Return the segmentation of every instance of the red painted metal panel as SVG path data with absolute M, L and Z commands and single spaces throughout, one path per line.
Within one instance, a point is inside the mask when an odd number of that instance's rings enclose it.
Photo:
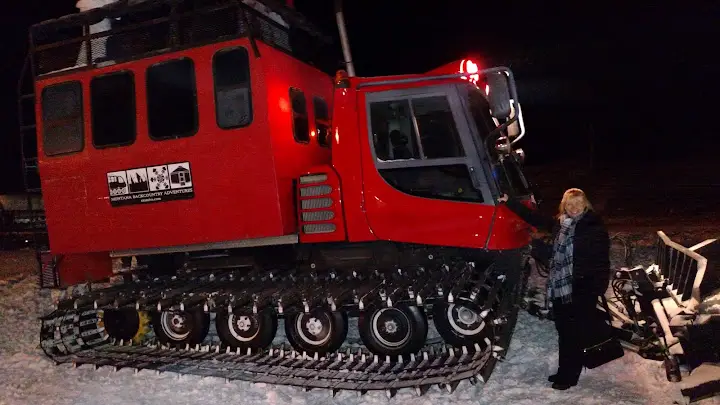
M 491 232 L 490 239 L 488 245 L 488 249 L 493 250 L 514 249 L 529 245 L 532 228 L 525 222 L 503 205 L 497 207 L 496 215 Z
M 332 164 L 339 175 L 343 201 L 348 240 L 354 242 L 375 240 L 377 239 L 370 228 L 365 213 L 362 165 L 366 164 L 359 153 L 362 142 L 361 134 L 367 127 L 358 117 L 357 91 L 349 89 L 335 89 L 332 134 Z
M 71 155 L 46 157 L 40 144 L 40 170 L 52 250 L 56 253 L 75 253 L 156 247 L 277 236 L 296 232 L 292 180 L 313 165 L 329 162 L 330 151 L 314 144 L 298 146 L 292 137 L 290 112 L 283 103 L 288 101 L 288 86 L 294 85 L 308 89 L 306 95 L 322 95 L 331 106 L 331 82 L 328 76 L 258 42 L 262 58 L 255 58 L 246 38 L 98 69 L 49 78 L 38 82 L 37 95 L 47 85 L 70 80 L 81 80 L 84 90 L 85 146 L 83 151 Z M 160 141 L 151 140 L 148 135 L 145 71 L 149 65 L 184 56 L 194 59 L 199 113 L 199 131 L 191 137 Z M 137 121 L 137 140 L 130 146 L 97 150 L 92 145 L 90 114 L 89 82 L 93 76 L 119 70 L 132 70 L 135 74 Z M 166 164 L 175 162 L 190 162 L 195 195 L 192 199 L 114 207 L 110 204 L 106 172 Z M 222 131 L 216 124 L 211 58 L 217 50 L 232 46 L 244 46 L 249 49 L 254 122 L 248 127 Z M 310 122 L 312 126 L 312 103 L 309 97 Z M 41 117 L 41 107 L 38 103 L 37 112 Z
M 87 254 L 76 254 L 60 255 L 56 256 L 58 276 L 60 283 L 60 287 L 65 287 L 82 283 L 89 281 L 101 281 L 112 276 L 112 260 L 107 254 L 101 253 L 89 253 Z
M 272 161 L 275 166 L 277 178 L 277 187 L 281 204 L 281 214 L 283 218 L 283 233 L 288 234 L 297 232 L 295 197 L 293 183 L 301 175 L 306 174 L 310 167 L 331 163 L 331 147 L 320 146 L 315 129 L 315 114 L 313 106 L 313 99 L 318 96 L 327 104 L 330 115 L 333 105 L 331 77 L 316 69 L 300 62 L 288 55 L 264 46 L 260 50 L 264 75 L 263 79 L 267 94 L 268 123 L 272 139 Z M 291 103 L 289 91 L 291 87 L 301 90 L 305 98 L 310 134 L 309 143 L 296 143 L 293 134 L 293 124 Z

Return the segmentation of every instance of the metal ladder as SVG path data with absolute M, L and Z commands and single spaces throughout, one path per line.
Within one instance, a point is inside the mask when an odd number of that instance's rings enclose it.
M 38 169 L 37 142 L 37 132 L 35 112 L 35 104 L 34 83 L 32 71 L 31 56 L 29 53 L 24 62 L 23 67 L 18 85 L 18 110 L 20 141 L 24 187 L 25 191 L 30 194 L 41 194 L 40 179 Z
M 47 232 L 45 226 L 45 220 L 44 213 L 40 215 L 41 207 L 33 207 L 34 197 L 42 197 L 38 160 L 38 138 L 35 107 L 34 74 L 31 51 L 29 52 L 24 62 L 17 88 L 18 100 L 18 113 L 21 161 L 24 189 L 27 195 L 28 211 L 34 215 L 29 216 L 33 222 L 30 245 L 38 253 L 48 250 Z

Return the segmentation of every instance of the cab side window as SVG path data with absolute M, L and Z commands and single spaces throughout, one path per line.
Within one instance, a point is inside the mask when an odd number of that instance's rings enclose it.
M 149 134 L 152 140 L 165 140 L 193 136 L 198 130 L 199 123 L 198 115 L 196 81 L 193 60 L 188 58 L 184 58 L 164 62 L 151 66 L 147 70 L 147 97 Z
M 133 73 L 128 71 L 120 71 L 93 78 L 90 84 L 91 102 L 92 134 L 93 143 L 96 148 L 129 145 L 133 143 L 136 138 L 135 86 Z
M 309 143 L 310 138 L 309 131 L 309 121 L 305 96 L 302 90 L 295 88 L 290 88 L 289 93 L 292 110 L 293 128 L 293 133 L 295 141 L 299 143 Z
M 375 154 L 377 169 L 386 182 L 400 191 L 411 195 L 428 198 L 477 202 L 483 202 L 482 193 L 474 186 L 460 135 L 454 118 L 449 100 L 445 95 L 420 96 L 404 97 L 368 103 L 371 126 L 370 135 Z
M 462 157 L 464 152 L 458 131 L 454 121 L 448 100 L 445 96 L 432 96 L 377 102 L 370 105 L 373 130 L 373 139 L 377 158 L 384 161 L 403 159 L 428 159 Z
M 42 92 L 42 121 L 43 125 L 42 138 L 44 153 L 49 156 L 53 156 L 79 152 L 84 149 L 84 129 L 82 83 L 78 81 L 72 81 L 45 87 Z
M 370 110 L 372 125 L 372 135 L 377 158 L 382 161 L 389 161 L 401 159 L 420 159 L 420 151 L 417 134 L 413 121 L 409 100 L 393 100 L 371 103 Z
M 321 97 L 314 97 L 313 100 L 315 123 L 318 145 L 323 146 L 330 146 L 330 132 L 329 111 L 327 103 Z
M 252 102 L 250 80 L 250 72 L 248 52 L 245 48 L 238 48 L 224 49 L 216 53 L 213 58 L 213 70 L 217 125 L 223 129 L 231 129 L 245 127 L 252 123 Z

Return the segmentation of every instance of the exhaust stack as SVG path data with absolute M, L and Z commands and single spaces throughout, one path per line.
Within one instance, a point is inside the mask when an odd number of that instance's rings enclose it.
M 335 11 L 339 34 L 343 51 L 346 68 L 349 77 L 355 77 L 355 72 L 346 31 L 344 17 L 342 7 L 342 0 L 335 0 Z

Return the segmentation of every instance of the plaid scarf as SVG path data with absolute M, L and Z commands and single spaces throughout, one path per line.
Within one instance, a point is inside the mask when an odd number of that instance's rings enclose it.
M 548 281 L 547 298 L 550 303 L 554 299 L 560 299 L 563 304 L 572 302 L 573 260 L 573 242 L 576 224 L 583 215 L 573 218 L 563 215 L 560 220 L 561 227 L 554 241 L 553 255 L 550 265 L 551 273 Z

